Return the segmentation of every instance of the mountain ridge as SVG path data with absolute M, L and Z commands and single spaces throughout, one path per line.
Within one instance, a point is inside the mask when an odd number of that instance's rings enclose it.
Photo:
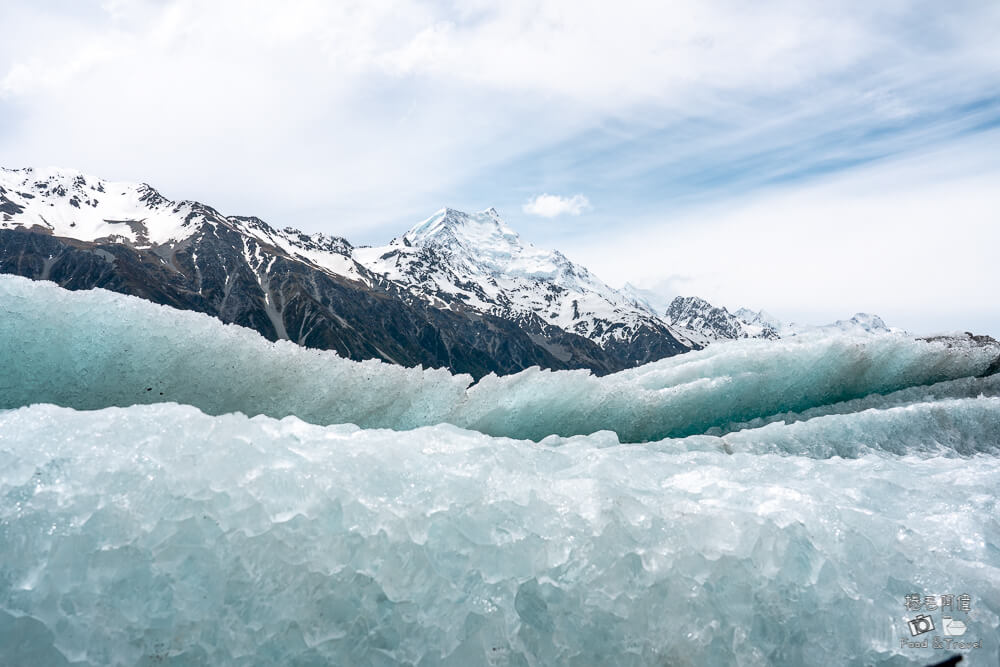
M 382 246 L 355 246 L 343 236 L 274 227 L 256 216 L 224 215 L 211 206 L 192 200 L 172 201 L 149 184 L 107 181 L 70 169 L 1 169 L 0 177 L 0 271 L 54 281 L 72 289 L 105 287 L 176 307 L 205 312 L 254 329 L 270 339 L 285 338 L 306 346 L 333 349 L 352 358 L 379 358 L 399 364 L 441 365 L 475 375 L 516 372 L 532 364 L 554 369 L 587 368 L 602 375 L 722 341 L 750 338 L 774 339 L 816 331 L 883 333 L 893 331 L 877 316 L 862 313 L 821 327 L 783 323 L 764 311 L 718 307 L 698 297 L 666 297 L 630 284 L 616 290 L 558 251 L 539 248 L 524 239 L 492 207 L 473 214 L 445 206 Z
M 271 339 L 287 338 L 305 346 L 333 349 L 352 358 L 379 358 L 406 365 L 442 366 L 479 377 L 489 372 L 510 373 L 534 365 L 555 369 L 586 368 L 602 375 L 701 346 L 633 304 L 557 251 L 540 251 L 507 226 L 494 208 L 472 215 L 446 207 L 383 247 L 356 247 L 342 237 L 275 228 L 255 216 L 226 216 L 210 206 L 188 200 L 170 201 L 150 185 L 106 181 L 72 170 L 26 168 L 0 170 L 0 271 L 51 280 L 71 289 L 107 288 L 173 306 L 200 311 L 252 328 Z M 487 234 L 495 244 L 486 254 L 476 233 Z

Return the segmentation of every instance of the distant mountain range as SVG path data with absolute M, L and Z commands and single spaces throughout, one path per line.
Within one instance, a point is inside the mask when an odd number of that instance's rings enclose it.
M 698 297 L 675 297 L 665 311 L 665 319 L 674 327 L 686 332 L 688 336 L 703 345 L 724 340 L 734 340 L 752 338 L 772 340 L 816 332 L 838 332 L 856 334 L 888 333 L 901 330 L 889 328 L 878 315 L 858 313 L 848 320 L 839 320 L 831 324 L 817 326 L 783 322 L 765 311 L 755 311 L 745 308 L 741 308 L 731 313 L 724 307 L 717 307 Z
M 511 373 L 534 365 L 554 369 L 587 368 L 601 375 L 702 347 L 723 339 L 779 337 L 799 333 L 764 313 L 742 309 L 732 313 L 696 297 L 675 298 L 664 311 L 636 288 L 613 289 L 559 252 L 536 248 L 507 226 L 493 208 L 473 215 L 445 208 L 382 247 L 355 247 L 342 237 L 304 233 L 289 227 L 278 230 L 256 217 L 227 216 L 197 201 L 170 201 L 148 185 L 104 181 L 69 169 L 0 169 L 0 272 L 53 281 L 69 289 L 106 288 L 174 307 L 202 312 L 256 330 L 271 340 L 287 339 L 304 346 L 333 350 L 352 359 L 376 358 L 399 364 L 447 368 L 476 376 Z M 833 326 L 873 331 L 888 330 L 878 317 L 861 315 Z

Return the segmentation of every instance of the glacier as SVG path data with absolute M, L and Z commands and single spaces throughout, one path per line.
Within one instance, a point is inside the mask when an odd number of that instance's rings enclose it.
M 716 665 L 932 664 L 950 652 L 908 646 L 906 595 L 970 594 L 964 665 L 1000 662 L 1000 380 L 996 345 L 966 338 L 925 342 L 902 335 L 806 335 L 789 340 L 729 342 L 598 379 L 584 371 L 538 371 L 481 379 L 343 358 L 283 342 L 271 343 L 248 330 L 105 291 L 69 292 L 47 283 L 0 275 L 0 665 Z
M 732 341 L 599 378 L 586 371 L 550 371 L 533 368 L 508 376 L 488 375 L 473 385 L 469 375 L 454 375 L 443 369 L 405 368 L 375 360 L 354 363 L 328 351 L 308 350 L 286 341 L 270 342 L 246 328 L 224 324 L 206 315 L 182 311 L 106 291 L 69 292 L 47 282 L 0 275 L 0 359 L 6 371 L 0 379 L 0 409 L 43 402 L 81 409 L 163 402 L 186 403 L 214 415 L 236 412 L 280 418 L 291 415 L 316 424 L 350 423 L 367 428 L 408 429 L 445 422 L 491 435 L 540 440 L 550 435 L 584 435 L 603 430 L 614 431 L 623 442 L 640 442 L 695 434 L 780 413 L 795 413 L 835 403 L 981 375 L 998 364 L 1000 345 L 960 341 L 919 341 L 903 334 L 799 336 L 785 341 Z

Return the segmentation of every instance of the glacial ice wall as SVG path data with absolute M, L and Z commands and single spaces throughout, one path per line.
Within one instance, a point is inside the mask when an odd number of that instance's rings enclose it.
M 55 665 L 213 664 L 544 665 L 742 665 L 928 664 L 942 654 L 900 647 L 907 634 L 904 597 L 914 591 L 973 595 L 965 638 L 984 642 L 966 653 L 971 664 L 997 664 L 1000 632 L 1000 458 L 981 454 L 947 457 L 926 450 L 902 457 L 872 447 L 848 459 L 721 451 L 696 438 L 620 446 L 612 433 L 536 442 L 497 438 L 447 425 L 398 432 L 238 415 L 208 416 L 191 407 L 165 404 L 84 412 L 42 405 L 0 413 L 0 663 Z M 984 435 L 976 421 L 1000 417 L 997 399 L 947 401 L 943 423 L 887 417 L 883 435 L 976 441 Z M 770 440 L 816 451 L 858 437 L 835 415 L 800 424 L 765 426 Z
M 0 376 L 0 409 L 42 402 L 87 409 L 170 401 L 193 405 L 210 414 L 237 412 L 283 417 L 294 414 L 311 422 L 404 428 L 443 421 L 452 407 L 462 400 L 472 377 L 436 370 L 409 369 L 378 361 L 352 362 L 329 352 L 307 349 L 287 341 L 270 342 L 250 329 L 224 324 L 207 315 L 175 309 L 103 290 L 66 291 L 51 283 L 0 274 L 0 359 L 6 372 Z
M 906 594 L 970 594 L 964 639 L 981 645 L 963 651 L 969 665 L 1000 664 L 1000 375 L 980 377 L 997 360 L 997 346 L 916 341 L 902 336 L 796 338 L 790 341 L 728 343 L 599 379 L 585 372 L 528 371 L 478 382 L 440 370 L 409 369 L 266 341 L 252 331 L 104 291 L 66 292 L 53 285 L 0 275 L 0 665 L 595 665 L 716 665 L 932 664 L 949 653 L 908 646 Z
M 780 341 L 743 341 L 721 344 L 598 379 L 586 371 L 544 371 L 534 368 L 507 377 L 488 376 L 472 386 L 470 377 L 437 370 L 408 369 L 376 361 L 355 362 L 285 342 L 271 343 L 249 330 L 219 322 L 205 315 L 176 310 L 101 290 L 68 292 L 52 284 L 0 275 L 0 360 L 6 372 L 0 377 L 0 408 L 47 402 L 86 410 L 166 401 L 193 405 L 210 414 L 241 413 L 279 418 L 292 415 L 316 424 L 351 423 L 367 428 L 407 429 L 446 422 L 492 435 L 540 440 L 552 434 L 567 436 L 612 430 L 626 443 L 728 430 L 735 424 L 800 413 L 831 404 L 979 375 L 1000 357 L 998 346 L 954 345 L 914 340 L 903 335 L 802 337 Z M 920 401 L 922 388 L 907 400 Z

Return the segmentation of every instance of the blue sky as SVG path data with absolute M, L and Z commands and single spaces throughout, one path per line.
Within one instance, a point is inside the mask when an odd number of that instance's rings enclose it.
M 925 331 L 973 328 L 1000 335 L 1000 311 L 992 292 L 1000 277 L 993 260 L 1000 207 L 1000 4 L 985 2 L 787 2 L 681 1 L 669 3 L 538 0 L 435 2 L 404 0 L 259 2 L 171 0 L 9 1 L 0 6 L 0 161 L 5 166 L 60 165 L 114 179 L 148 181 L 172 198 L 199 199 L 229 213 L 257 214 L 275 224 L 344 235 L 356 243 L 382 243 L 444 205 L 467 209 L 497 208 L 522 235 L 539 245 L 559 248 L 616 286 L 628 281 L 669 293 L 698 294 L 724 305 L 765 308 L 784 318 L 820 322 L 872 309 L 899 326 Z

